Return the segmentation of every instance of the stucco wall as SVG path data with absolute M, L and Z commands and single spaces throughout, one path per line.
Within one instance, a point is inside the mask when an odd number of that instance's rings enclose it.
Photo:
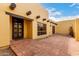
M 75 20 L 64 20 L 66 21 L 61 21 L 57 22 L 58 25 L 56 27 L 56 33 L 62 34 L 65 35 L 69 35 L 69 29 L 72 25 L 74 33 L 75 36 Z
M 76 39 L 79 40 L 79 19 L 75 19 L 77 20 L 75 21 L 76 27 L 75 26 L 76 30 Z
M 52 35 L 53 35 L 52 32 L 52 26 L 56 26 L 55 25 L 51 25 L 50 27 L 50 22 L 44 21 L 40 19 L 33 21 L 32 25 L 33 25 L 32 29 L 33 29 L 32 33 L 33 31 L 33 39 L 37 39 L 42 38 Z M 46 24 L 46 28 L 47 34 L 38 36 L 37 33 L 37 22 L 42 22 L 40 23 Z
M 5 11 L 11 12 L 11 13 L 23 16 L 30 18 L 35 19 L 36 16 L 39 15 L 42 17 L 40 18 L 48 18 L 48 12 L 44 9 L 42 8 L 40 4 L 34 3 L 17 3 L 16 6 L 15 10 L 10 10 L 9 7 L 10 4 L 0 4 L 0 8 Z M 26 15 L 26 12 L 29 11 L 29 10 L 33 13 L 29 16 Z
M 48 12 L 41 7 L 40 4 L 35 4 L 31 3 L 23 4 L 25 3 L 21 4 L 16 4 L 16 6 L 15 10 L 10 10 L 9 5 L 11 4 L 2 4 L 4 3 L 0 4 L 0 28 L 1 26 L 0 31 L 0 47 L 3 46 L 9 45 L 10 44 L 10 40 L 12 40 L 12 26 L 11 28 L 12 24 L 11 21 L 12 23 L 12 21 L 10 16 L 6 14 L 5 13 L 5 12 L 9 12 L 17 15 L 24 16 L 24 17 L 33 19 L 34 20 L 30 23 L 30 27 L 29 26 L 28 22 L 29 23 L 30 22 L 25 21 L 28 19 L 24 19 L 24 38 L 28 38 L 29 37 L 30 38 L 31 36 L 33 40 L 34 39 L 43 38 L 47 36 L 52 35 L 52 33 L 50 29 L 51 29 L 50 24 L 49 22 L 45 21 L 43 21 L 43 18 L 46 18 L 48 21 Z M 37 22 L 45 23 L 47 26 L 47 34 L 45 35 L 37 36 Z M 31 12 L 33 13 L 29 16 L 26 15 L 26 12 L 30 10 Z M 36 19 L 36 15 L 37 16 L 40 15 L 40 18 L 38 19 Z M 27 30 L 27 28 L 30 28 L 31 28 L 31 30 Z M 30 31 L 29 32 L 29 33 L 26 32 Z
M 5 46 L 10 44 L 10 38 L 11 40 L 10 31 L 10 19 L 9 21 L 10 17 L 7 15 L 5 15 L 5 11 L 4 13 L 1 9 L 0 12 L 0 47 Z

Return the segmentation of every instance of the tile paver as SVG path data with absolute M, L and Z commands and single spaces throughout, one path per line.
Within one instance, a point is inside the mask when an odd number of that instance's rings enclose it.
M 0 56 L 15 56 L 15 55 L 10 48 L 2 48 L 4 49 L 0 48 Z
M 12 42 L 10 47 L 14 50 L 14 51 L 17 55 L 22 56 L 60 56 L 60 55 L 64 56 L 69 55 L 68 52 L 68 43 L 69 39 L 67 37 L 59 35 L 54 35 L 52 36 L 44 39 L 36 40 L 28 40 L 24 39 L 26 40 L 20 40 L 15 42 L 14 41 L 12 45 Z

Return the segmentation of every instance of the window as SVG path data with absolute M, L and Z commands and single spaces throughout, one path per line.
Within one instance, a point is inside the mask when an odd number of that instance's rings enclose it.
M 40 23 L 38 21 L 37 26 L 37 35 L 42 35 L 46 34 L 46 24 Z

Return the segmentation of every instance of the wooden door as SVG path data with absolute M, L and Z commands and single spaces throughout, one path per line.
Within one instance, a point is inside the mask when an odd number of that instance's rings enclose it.
M 18 18 L 14 17 L 12 17 L 12 35 L 13 39 L 22 39 L 23 37 L 23 19 Z

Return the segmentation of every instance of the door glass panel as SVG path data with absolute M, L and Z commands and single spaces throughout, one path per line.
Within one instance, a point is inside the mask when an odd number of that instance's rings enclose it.
M 19 28 L 22 28 L 22 24 L 19 23 Z
M 23 36 L 22 35 L 22 33 L 19 33 L 19 37 Z
M 14 24 L 17 25 L 19 23 L 15 22 Z
M 17 32 L 17 29 L 14 29 L 14 32 Z
M 19 32 L 22 32 L 22 29 L 19 29 Z
M 22 20 L 18 18 L 13 18 L 13 38 L 18 39 L 18 38 L 22 38 L 23 36 L 23 26 L 22 28 L 23 24 L 23 20 Z
M 14 25 L 14 28 L 17 28 L 17 25 Z
M 17 33 L 14 33 L 14 37 L 16 38 L 17 37 Z

